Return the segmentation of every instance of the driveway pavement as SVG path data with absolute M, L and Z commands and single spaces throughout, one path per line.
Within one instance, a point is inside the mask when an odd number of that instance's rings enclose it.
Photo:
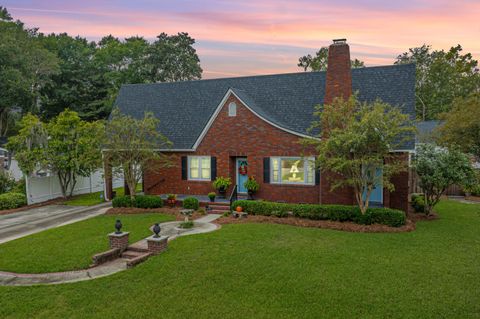
M 84 206 L 50 205 L 35 208 L 15 213 L 0 216 L 0 243 L 6 242 L 48 229 L 90 218 L 102 214 L 111 204 L 110 202 L 88 207 Z

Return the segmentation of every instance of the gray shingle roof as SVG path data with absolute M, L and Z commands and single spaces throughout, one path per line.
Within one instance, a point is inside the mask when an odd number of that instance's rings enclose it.
M 418 143 L 429 143 L 434 142 L 434 137 L 435 131 L 438 127 L 442 125 L 444 123 L 441 121 L 436 120 L 432 120 L 430 121 L 425 121 L 417 122 L 416 125 L 417 133 L 415 138 L 415 142 Z
M 140 118 L 145 111 L 152 111 L 159 120 L 162 133 L 173 142 L 175 149 L 190 149 L 194 144 L 227 91 L 231 89 L 256 112 L 270 121 L 286 129 L 302 134 L 308 135 L 307 130 L 310 126 L 315 105 L 322 104 L 325 90 L 325 72 L 302 72 L 297 73 L 229 78 L 153 84 L 131 84 L 122 86 L 115 104 L 122 112 Z M 400 107 L 404 113 L 409 114 L 413 120 L 415 116 L 415 66 L 412 64 L 352 69 L 352 89 L 358 92 L 360 101 L 372 101 L 378 98 L 392 105 Z M 408 143 L 401 149 L 414 149 L 414 141 Z

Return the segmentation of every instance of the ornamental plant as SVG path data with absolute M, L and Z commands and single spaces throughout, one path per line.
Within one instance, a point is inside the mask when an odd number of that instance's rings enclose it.
M 224 177 L 220 176 L 215 179 L 215 180 L 212 184 L 214 188 L 218 190 L 223 189 L 227 189 L 232 183 L 231 179 L 228 177 Z
M 244 184 L 244 187 L 249 191 L 253 192 L 257 192 L 258 191 L 260 186 L 258 182 L 256 181 L 254 176 L 249 176 L 247 180 Z
M 215 200 L 216 194 L 217 193 L 211 192 L 207 194 L 209 195 L 208 196 L 210 200 L 211 201 L 213 202 Z

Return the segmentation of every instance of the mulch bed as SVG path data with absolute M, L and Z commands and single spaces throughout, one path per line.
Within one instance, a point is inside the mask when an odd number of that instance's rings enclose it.
M 407 215 L 407 219 L 409 219 L 415 222 L 420 221 L 428 221 L 435 220 L 439 218 L 439 216 L 437 213 L 433 212 L 429 215 L 427 215 L 423 213 L 410 213 Z
M 475 201 L 480 203 L 480 196 L 465 196 L 465 200 Z
M 155 213 L 173 215 L 175 216 L 177 221 L 184 221 L 185 216 L 180 213 L 181 208 L 179 207 L 169 208 L 171 207 L 165 207 L 153 209 L 147 209 L 127 207 L 120 207 L 116 208 L 111 208 L 107 210 L 105 214 L 107 215 L 130 214 L 136 214 Z M 195 211 L 189 219 L 195 220 L 206 215 Z
M 406 224 L 400 227 L 392 227 L 380 224 L 364 225 L 356 224 L 352 222 L 341 222 L 325 220 L 312 220 L 293 217 L 281 217 L 252 215 L 248 215 L 247 218 L 222 217 L 215 222 L 221 225 L 226 224 L 262 223 L 268 223 L 290 225 L 304 227 L 309 227 L 331 229 L 353 232 L 374 233 L 383 233 L 390 232 L 394 233 L 403 232 L 409 232 L 415 230 L 415 222 L 411 220 L 407 219 Z

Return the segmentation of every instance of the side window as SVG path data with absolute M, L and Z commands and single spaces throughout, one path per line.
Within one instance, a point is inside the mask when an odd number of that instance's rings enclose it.
M 232 117 L 236 116 L 237 112 L 237 106 L 235 102 L 231 102 L 230 104 L 229 102 L 228 109 L 228 114 L 231 118 Z

